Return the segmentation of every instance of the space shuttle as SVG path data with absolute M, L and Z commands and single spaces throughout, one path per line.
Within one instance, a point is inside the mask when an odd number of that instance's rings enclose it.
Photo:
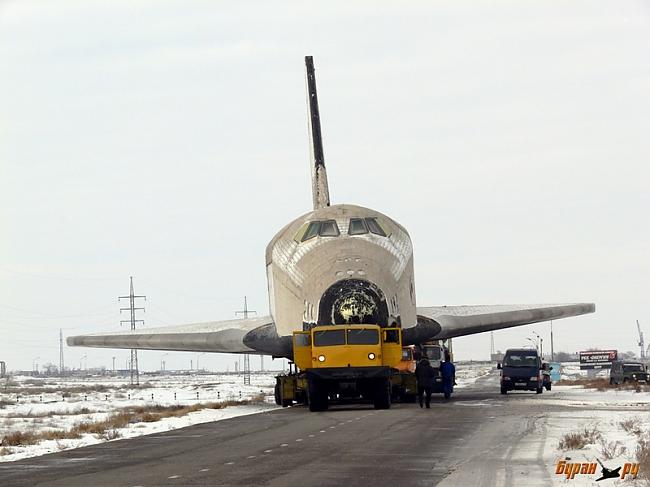
M 395 220 L 377 210 L 350 204 L 331 204 L 323 148 L 313 58 L 309 55 L 306 60 L 312 181 L 313 209 L 291 221 L 274 236 L 266 248 L 266 268 L 270 314 L 266 316 L 106 333 L 67 337 L 68 346 L 180 351 L 262 354 L 293 359 L 292 332 L 324 325 L 368 324 L 401 328 L 404 345 L 418 344 L 435 339 L 444 339 L 592 313 L 596 310 L 593 303 L 514 305 L 418 306 L 413 261 L 413 246 L 408 231 Z

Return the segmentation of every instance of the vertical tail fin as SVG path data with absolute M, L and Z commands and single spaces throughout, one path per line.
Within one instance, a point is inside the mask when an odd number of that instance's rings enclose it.
M 323 151 L 320 120 L 316 87 L 315 72 L 312 56 L 305 56 L 307 82 L 309 113 L 310 150 L 312 158 L 312 188 L 314 209 L 330 206 L 330 201 L 328 184 Z

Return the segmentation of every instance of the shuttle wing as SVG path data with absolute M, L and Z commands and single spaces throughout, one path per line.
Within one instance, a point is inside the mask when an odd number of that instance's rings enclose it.
M 176 326 L 156 328 L 142 328 L 137 330 L 74 336 L 67 338 L 67 345 L 74 346 L 137 349 L 237 353 L 252 353 L 256 351 L 244 344 L 244 337 L 250 332 L 258 329 L 265 330 L 271 327 L 273 323 L 270 316 L 263 317 L 198 323 Z
M 423 327 L 435 333 L 430 339 L 443 339 L 512 327 L 570 317 L 595 312 L 595 305 L 591 303 L 577 303 L 575 304 L 505 305 L 446 306 L 432 307 L 417 307 L 418 327 Z

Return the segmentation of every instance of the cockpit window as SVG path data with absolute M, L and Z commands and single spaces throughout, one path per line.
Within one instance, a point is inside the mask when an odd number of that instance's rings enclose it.
M 367 226 L 371 233 L 385 237 L 387 236 L 386 232 L 384 230 L 377 220 L 376 218 L 366 218 L 365 221 L 367 225 Z
M 325 237 L 336 237 L 340 235 L 339 229 L 335 220 L 328 220 L 322 222 L 320 229 L 319 235 Z
M 359 218 L 352 218 L 350 220 L 348 234 L 351 235 L 357 235 L 369 233 L 365 223 L 363 219 Z
M 310 222 L 308 227 L 303 237 L 302 238 L 302 242 L 303 242 L 317 236 L 319 233 L 321 227 L 321 223 L 320 221 L 316 221 L 314 222 Z
M 294 240 L 299 243 L 309 240 L 317 236 L 328 237 L 338 237 L 340 233 L 338 226 L 335 220 L 327 220 L 325 221 L 314 221 L 303 224 L 295 235 Z

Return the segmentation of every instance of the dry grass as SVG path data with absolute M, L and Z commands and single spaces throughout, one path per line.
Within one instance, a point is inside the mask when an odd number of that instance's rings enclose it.
M 586 427 L 579 431 L 567 433 L 560 439 L 559 446 L 560 450 L 578 450 L 582 449 L 589 444 L 594 444 L 602 438 L 601 434 L 595 426 L 590 427 Z
M 107 431 L 114 431 L 126 427 L 131 424 L 140 423 L 147 423 L 159 421 L 165 418 L 185 416 L 190 413 L 205 409 L 222 409 L 231 406 L 250 404 L 254 404 L 263 401 L 263 395 L 249 400 L 215 402 L 190 405 L 179 405 L 167 406 L 155 405 L 126 408 L 121 411 L 114 414 L 105 420 L 92 422 L 83 422 L 76 425 L 72 430 L 82 433 L 89 433 L 106 437 Z
M 13 453 L 13 450 L 9 448 L 3 447 L 1 448 L 0 449 L 0 456 L 7 455 L 9 455 Z
M 632 434 L 636 436 L 640 436 L 643 434 L 643 430 L 641 426 L 641 422 L 640 418 L 636 417 L 634 418 L 630 418 L 619 422 L 620 427 L 627 433 Z
M 618 385 L 610 384 L 608 378 L 598 378 L 594 379 L 583 378 L 579 379 L 571 379 L 561 380 L 556 382 L 557 385 L 576 385 L 588 389 L 596 389 L 600 391 L 604 391 L 612 389 L 625 390 L 633 390 L 636 392 L 650 392 L 650 384 L 640 384 L 633 382 L 628 382 Z
M 0 443 L 0 446 L 4 447 L 11 446 L 24 446 L 36 444 L 41 441 L 50 440 L 75 439 L 80 437 L 79 433 L 73 429 L 71 430 L 61 430 L 56 429 L 37 432 L 31 431 L 18 431 L 5 435 Z
M 625 446 L 621 442 L 617 440 L 609 442 L 605 438 L 601 437 L 598 439 L 599 449 L 602 455 L 606 460 L 610 460 L 624 454 L 627 450 Z
M 17 431 L 12 433 L 5 435 L 0 443 L 0 446 L 4 447 L 9 446 L 18 446 L 31 445 L 37 443 L 38 439 L 37 435 L 32 432 Z
M 650 439 L 643 437 L 639 437 L 636 452 L 636 460 L 640 465 L 638 477 L 646 481 L 650 486 Z
M 165 418 L 185 416 L 190 413 L 204 409 L 221 409 L 231 406 L 261 403 L 265 397 L 261 395 L 249 400 L 232 400 L 221 402 L 213 402 L 183 406 L 179 405 L 169 406 L 156 405 L 127 408 L 113 414 L 103 421 L 85 421 L 77 424 L 69 430 L 59 430 L 55 429 L 38 432 L 28 431 L 18 431 L 5 435 L 0 442 L 0 447 L 33 445 L 40 441 L 49 440 L 75 439 L 84 434 L 95 434 L 107 440 L 117 439 L 120 435 L 118 429 L 127 427 L 131 424 L 156 422 Z M 91 412 L 87 408 L 83 408 L 79 411 L 85 414 Z

